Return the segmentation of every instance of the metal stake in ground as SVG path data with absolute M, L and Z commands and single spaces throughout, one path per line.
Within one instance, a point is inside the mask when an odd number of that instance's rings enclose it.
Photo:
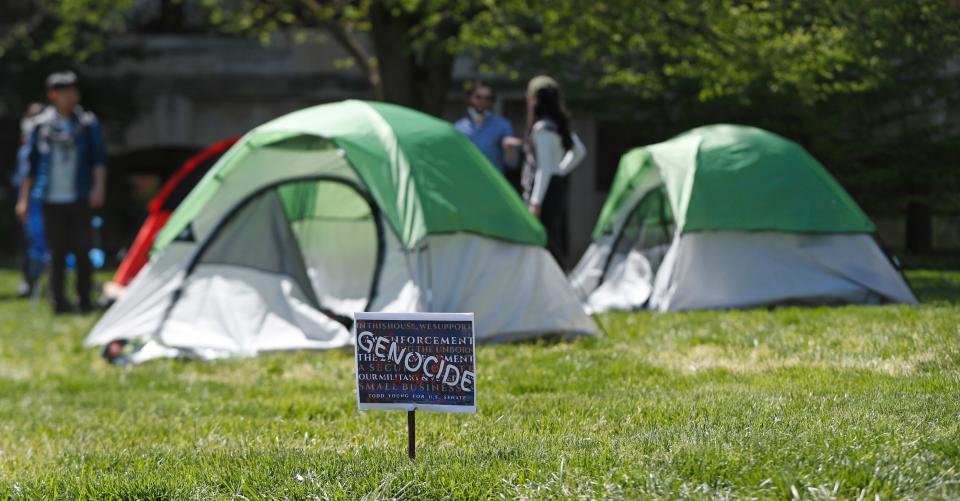
M 416 427 L 415 410 L 409 410 L 407 414 L 408 428 L 408 455 L 411 460 L 415 460 L 416 455 L 415 446 Z

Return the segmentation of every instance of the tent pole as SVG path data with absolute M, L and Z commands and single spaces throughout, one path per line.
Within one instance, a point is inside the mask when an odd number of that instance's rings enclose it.
M 432 267 L 432 254 L 431 249 L 429 243 L 425 248 L 426 253 L 427 267 L 428 296 L 429 312 L 437 311 L 434 309 L 433 292 Z

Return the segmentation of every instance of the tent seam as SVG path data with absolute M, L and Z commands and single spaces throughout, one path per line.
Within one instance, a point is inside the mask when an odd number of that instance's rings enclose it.
M 398 184 L 397 194 L 403 194 L 403 201 L 398 208 L 402 218 L 407 212 L 405 208 L 408 202 L 406 194 L 400 185 L 399 170 L 404 169 L 410 184 L 413 207 L 413 215 L 415 227 L 411 235 L 401 235 L 403 244 L 408 248 L 412 248 L 428 233 L 419 191 L 418 182 L 408 159 L 400 146 L 399 138 L 391 125 L 372 107 L 364 101 L 356 101 L 379 125 L 377 135 L 383 137 L 380 131 L 385 128 L 395 150 L 398 160 L 396 165 L 398 172 L 397 180 Z M 391 167 L 395 166 L 391 155 Z M 418 227 L 421 234 L 416 236 Z M 404 234 L 407 228 L 403 228 Z

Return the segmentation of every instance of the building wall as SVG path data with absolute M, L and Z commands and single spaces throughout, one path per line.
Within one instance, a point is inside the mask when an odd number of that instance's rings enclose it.
M 364 77 L 358 70 L 339 67 L 336 62 L 348 56 L 337 44 L 316 42 L 298 43 L 285 36 L 277 36 L 268 47 L 255 40 L 181 35 L 136 37 L 118 42 L 122 49 L 139 54 L 138 58 L 125 58 L 105 68 L 90 67 L 89 72 L 99 78 L 127 79 L 135 82 L 134 97 L 136 108 L 134 120 L 118 129 L 108 129 L 111 150 L 117 152 L 163 145 L 206 145 L 228 136 L 241 134 L 273 118 L 303 107 L 350 97 L 367 98 L 370 93 Z

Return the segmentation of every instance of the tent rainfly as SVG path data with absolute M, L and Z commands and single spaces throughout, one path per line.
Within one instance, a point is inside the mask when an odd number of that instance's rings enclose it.
M 468 139 L 441 120 L 396 105 L 350 100 L 296 111 L 253 130 L 223 155 L 175 211 L 155 239 L 153 258 L 84 340 L 89 347 L 124 339 L 143 346 L 132 361 L 161 356 L 217 357 L 227 355 L 251 355 L 268 350 L 327 349 L 351 344 L 351 314 L 358 311 L 417 312 L 475 312 L 478 342 L 517 340 L 546 334 L 593 335 L 596 331 L 561 271 L 544 247 L 544 229 L 526 210 L 518 196 Z
M 747 126 L 713 125 L 695 129 L 662 143 L 632 150 L 621 158 L 611 191 L 594 230 L 593 241 L 570 277 L 588 312 L 647 308 L 659 311 L 760 306 L 781 304 L 918 303 L 905 279 L 876 242 L 874 225 L 835 179 L 802 147 L 773 133 Z

